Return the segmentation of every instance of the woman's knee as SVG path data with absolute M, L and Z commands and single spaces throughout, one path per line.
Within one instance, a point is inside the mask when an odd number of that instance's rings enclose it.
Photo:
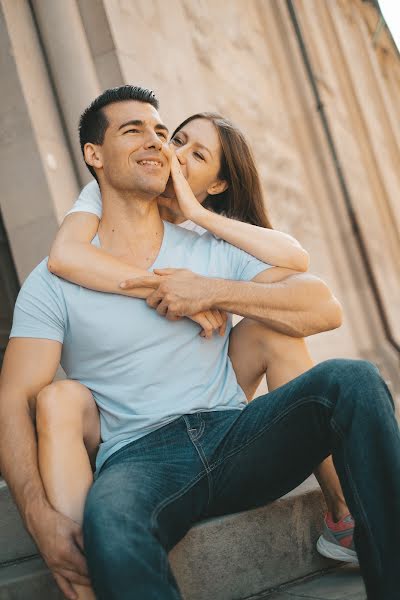
M 245 347 L 250 348 L 254 351 L 261 349 L 268 344 L 267 340 L 273 337 L 273 332 L 260 322 L 248 318 L 244 318 L 234 327 L 230 335 L 230 340 L 231 344 L 240 345 L 241 348 Z
M 236 336 L 236 343 L 240 343 L 252 348 L 254 352 L 259 352 L 265 360 L 269 361 L 275 358 L 286 358 L 291 351 L 297 353 L 302 349 L 306 350 L 305 341 L 303 338 L 295 338 L 273 330 L 264 324 L 251 319 L 245 318 L 233 329 L 233 333 L 237 327 Z
M 84 423 L 85 414 L 90 410 L 97 410 L 92 394 L 85 386 L 76 381 L 66 380 L 62 380 L 51 383 L 40 391 L 36 399 L 36 424 L 39 432 L 42 427 L 48 428 L 51 424 L 52 429 L 58 425 L 62 425 L 64 429 L 69 424 L 76 426 Z

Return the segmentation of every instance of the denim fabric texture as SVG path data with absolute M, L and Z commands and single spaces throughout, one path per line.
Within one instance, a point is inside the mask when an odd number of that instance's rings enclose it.
M 356 521 L 355 543 L 369 600 L 394 600 L 400 598 L 400 434 L 390 393 L 377 368 L 367 361 L 335 359 L 323 362 L 275 391 L 256 398 L 242 410 L 208 411 L 187 414 L 115 452 L 104 464 L 88 494 L 84 518 L 84 539 L 86 556 L 95 593 L 99 600 L 175 600 L 182 597 L 168 563 L 168 552 L 185 534 L 192 525 L 202 519 L 254 508 L 277 499 L 304 481 L 325 458 L 332 454 L 349 508 Z

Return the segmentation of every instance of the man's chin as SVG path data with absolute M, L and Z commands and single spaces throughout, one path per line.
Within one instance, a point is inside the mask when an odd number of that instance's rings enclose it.
M 140 187 L 141 187 L 141 191 L 150 196 L 156 197 L 164 193 L 165 187 L 165 181 L 157 179 L 151 179 L 146 181 L 142 181 Z
M 150 195 L 156 197 L 158 197 L 162 195 L 165 195 L 164 189 L 166 189 L 162 186 L 158 186 L 154 185 L 155 186 L 149 186 L 149 188 L 145 191 Z
M 175 199 L 175 192 L 173 184 L 171 178 L 168 179 L 170 180 L 168 180 L 164 190 L 161 193 L 161 195 L 167 198 Z

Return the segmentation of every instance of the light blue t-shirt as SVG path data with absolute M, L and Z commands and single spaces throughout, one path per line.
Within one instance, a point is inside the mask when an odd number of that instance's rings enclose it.
M 172 322 L 161 316 L 143 300 L 90 290 L 57 277 L 47 270 L 47 257 L 29 275 L 21 289 L 16 302 L 11 337 L 30 337 L 57 340 L 63 344 L 61 364 L 68 378 L 79 381 L 90 389 L 100 410 L 102 442 L 96 459 L 96 474 L 109 456 L 120 448 L 185 414 L 202 411 L 241 409 L 246 405 L 245 395 L 238 384 L 228 354 L 228 338 L 232 324 L 230 320 L 224 337 L 214 334 L 211 340 L 199 336 L 200 326 L 187 318 Z M 209 234 L 202 236 L 164 221 L 164 236 L 158 256 L 151 268 L 184 267 L 204 276 L 238 280 L 250 280 L 269 267 L 250 255 Z M 97 234 L 92 243 L 99 247 L 100 243 Z

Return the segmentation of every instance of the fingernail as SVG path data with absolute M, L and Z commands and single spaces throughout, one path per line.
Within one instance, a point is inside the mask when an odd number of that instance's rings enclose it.
M 120 285 L 121 288 L 126 288 L 127 286 L 128 285 L 124 282 L 120 283 Z

